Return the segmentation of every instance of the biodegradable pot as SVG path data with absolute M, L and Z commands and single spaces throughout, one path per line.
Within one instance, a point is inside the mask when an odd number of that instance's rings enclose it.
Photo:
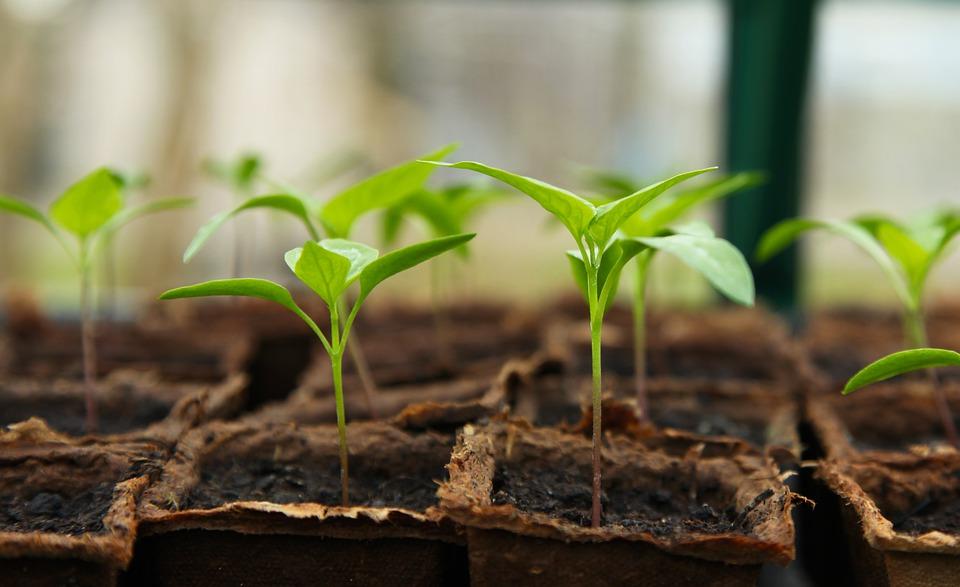
M 794 557 L 794 533 L 791 515 L 793 495 L 778 479 L 774 466 L 763 458 L 744 456 L 687 461 L 644 450 L 627 442 L 604 448 L 604 526 L 589 528 L 591 451 L 589 440 L 552 429 L 534 429 L 521 422 L 497 422 L 485 427 L 466 426 L 460 435 L 448 467 L 450 479 L 439 487 L 440 507 L 447 515 L 467 528 L 471 585 L 488 585 L 753 585 L 764 562 L 787 563 Z
M 810 396 L 806 400 L 806 417 L 826 457 L 845 460 L 894 459 L 910 460 L 937 452 L 956 452 L 947 441 L 936 406 L 931 382 L 921 380 L 899 379 L 895 381 L 878 384 L 849 396 L 833 395 Z M 940 384 L 955 416 L 960 415 L 960 383 L 952 382 Z
M 687 312 L 653 313 L 648 321 L 646 357 L 647 375 L 651 377 L 672 377 L 715 381 L 721 379 L 752 380 L 795 384 L 801 369 L 799 348 L 792 342 L 785 324 L 768 311 L 757 309 L 730 308 L 703 312 Z M 559 322 L 551 326 L 547 338 L 550 349 L 567 357 L 575 373 L 587 374 L 591 373 L 590 352 L 591 340 L 588 321 Z M 604 320 L 603 343 L 604 371 L 625 377 L 634 375 L 635 367 L 632 317 L 629 321 L 609 319 Z
M 0 583 L 22 586 L 102 586 L 115 584 L 117 573 L 131 560 L 137 523 L 136 502 L 165 453 L 160 446 L 147 444 L 80 445 L 58 437 L 36 420 L 0 436 Z
M 115 373 L 97 384 L 98 435 L 116 440 L 139 438 L 155 440 L 170 445 L 190 428 L 211 420 L 233 416 L 243 407 L 246 376 L 237 374 L 218 384 L 194 384 L 161 382 L 147 374 L 127 371 Z M 0 427 L 38 416 L 54 431 L 79 437 L 85 433 L 85 384 L 73 381 L 42 382 L 28 379 L 0 380 Z
M 842 389 L 847 380 L 866 365 L 884 356 L 907 348 L 900 312 L 874 310 L 859 308 L 839 308 L 812 314 L 808 319 L 802 337 L 802 344 L 813 365 L 825 380 L 824 392 L 835 393 Z M 928 320 L 929 346 L 952 349 L 960 348 L 959 321 L 941 318 Z M 960 368 L 939 369 L 941 376 L 951 379 L 960 379 Z M 953 315 L 951 311 L 933 308 L 928 314 L 935 316 Z
M 348 426 L 352 507 L 341 507 L 336 427 L 258 426 L 218 423 L 191 432 L 181 441 L 158 482 L 149 489 L 139 512 L 143 539 L 138 541 L 135 559 L 127 578 L 129 584 L 180 585 L 186 584 L 263 585 L 292 584 L 434 585 L 466 583 L 466 558 L 464 540 L 452 522 L 436 508 L 436 480 L 442 479 L 453 441 L 452 434 L 405 431 L 385 423 L 361 423 Z
M 960 583 L 960 462 L 955 454 L 895 463 L 866 462 L 854 463 L 831 461 L 821 463 L 817 474 L 840 499 L 845 530 L 857 584 L 867 586 L 954 586 Z
M 797 431 L 798 416 L 792 396 L 780 391 L 778 386 L 760 382 L 724 380 L 715 382 L 669 378 L 652 378 L 648 380 L 647 399 L 649 406 L 649 422 L 662 431 L 678 431 L 700 437 L 738 439 L 761 451 L 766 451 L 784 464 L 800 457 L 800 442 Z M 544 355 L 517 366 L 518 376 L 500 379 L 504 400 L 514 415 L 543 426 L 558 426 L 567 430 L 588 415 L 593 381 L 586 376 L 568 376 L 564 373 L 565 363 Z M 606 399 L 633 400 L 633 380 L 606 374 L 603 379 Z M 646 435 L 642 428 L 633 427 L 635 438 Z
M 206 329 L 198 331 L 154 330 L 127 323 L 99 323 L 97 329 L 96 340 L 98 377 L 102 378 L 117 370 L 131 370 L 152 373 L 162 380 L 170 382 L 216 383 L 243 369 L 249 359 L 252 342 L 248 336 L 220 333 Z M 11 315 L 5 346 L 7 351 L 0 355 L 0 375 L 7 377 L 30 378 L 44 380 L 63 379 L 82 380 L 83 374 L 80 327 L 78 323 L 60 324 L 42 320 L 28 325 Z

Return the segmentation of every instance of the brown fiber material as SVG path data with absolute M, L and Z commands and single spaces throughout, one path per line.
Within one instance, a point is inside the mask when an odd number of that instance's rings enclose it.
M 955 452 L 945 438 L 930 383 L 926 381 L 901 379 L 891 382 L 878 384 L 847 396 L 841 394 L 812 396 L 806 399 L 807 417 L 828 458 L 858 460 L 878 458 L 886 460 L 895 459 L 912 460 L 920 456 L 938 452 Z M 941 384 L 955 415 L 960 414 L 960 385 L 952 382 Z
M 151 439 L 171 444 L 189 429 L 202 423 L 236 414 L 244 406 L 245 375 L 235 375 L 218 384 L 189 384 L 158 381 L 148 374 L 136 372 L 117 372 L 98 384 L 97 400 L 100 423 L 98 436 L 115 440 Z M 81 382 L 65 381 L 44 382 L 22 379 L 0 382 L 0 425 L 7 425 L 33 417 L 43 418 L 52 429 L 69 435 L 82 436 L 85 432 L 84 386 Z
M 731 459 L 698 459 L 693 467 L 690 462 L 641 449 L 627 442 L 604 448 L 604 486 L 606 491 L 669 492 L 681 497 L 693 491 L 709 510 L 738 512 L 728 530 L 703 531 L 683 529 L 687 521 L 677 520 L 664 527 L 658 525 L 664 520 L 623 517 L 621 522 L 595 529 L 581 523 L 507 503 L 495 504 L 496 480 L 508 469 L 520 474 L 527 468 L 565 470 L 570 467 L 582 473 L 583 492 L 589 493 L 590 441 L 552 429 L 539 429 L 517 422 L 499 422 L 483 427 L 469 425 L 462 430 L 448 467 L 450 479 L 439 488 L 442 511 L 468 528 L 472 583 L 479 585 L 512 584 L 564 585 L 623 584 L 623 578 L 670 577 L 671 585 L 694 584 L 711 576 L 721 584 L 748 584 L 756 579 L 757 565 L 765 562 L 788 563 L 794 556 L 794 530 L 790 512 L 794 497 L 778 479 L 776 469 L 762 458 L 742 456 Z M 634 523 L 651 524 L 651 530 L 633 529 Z M 584 501 L 584 517 L 588 516 L 588 499 Z M 696 528 L 700 524 L 691 517 L 689 526 Z M 696 489 L 689 483 L 696 478 Z
M 375 479 L 408 480 L 418 487 L 431 486 L 425 506 L 355 504 L 349 507 L 340 506 L 336 427 L 261 426 L 217 422 L 189 433 L 179 444 L 175 455 L 167 464 L 159 482 L 148 489 L 140 510 L 142 533 L 146 536 L 143 559 L 139 554 L 131 573 L 158 572 L 169 585 L 199 582 L 230 585 L 230 572 L 212 577 L 206 574 L 211 560 L 226 566 L 251 570 L 244 585 L 271 585 L 277 577 L 270 572 L 298 551 L 300 542 L 290 536 L 301 537 L 311 560 L 303 565 L 304 572 L 320 573 L 326 585 L 363 580 L 375 584 L 436 584 L 451 573 L 463 572 L 466 564 L 455 565 L 456 556 L 465 561 L 464 539 L 451 521 L 434 506 L 436 500 L 433 480 L 441 480 L 453 440 L 451 435 L 427 432 L 411 433 L 385 423 L 359 423 L 348 426 L 352 495 L 360 499 L 378 500 L 389 491 Z M 246 543 L 258 545 L 255 556 L 238 546 Z M 329 501 L 316 502 L 314 496 L 329 495 Z M 235 483 L 249 483 L 246 490 Z M 410 557 L 421 562 L 411 566 Z M 186 552 L 181 545 L 194 545 Z
M 841 500 L 853 560 L 861 585 L 952 586 L 960 584 L 960 514 L 956 505 L 960 496 L 960 461 L 954 454 L 894 463 L 826 461 L 820 464 L 817 474 Z
M 165 451 L 158 445 L 135 443 L 106 445 L 95 441 L 84 444 L 58 436 L 36 420 L 4 433 L 0 439 L 0 500 L 7 504 L 0 518 L 0 566 L 4 579 L 18 585 L 111 585 L 117 570 L 126 566 L 131 559 L 137 525 L 136 504 L 152 473 L 158 469 Z M 80 499 L 86 492 L 100 495 L 102 503 Z M 103 507 L 102 514 L 91 508 Z

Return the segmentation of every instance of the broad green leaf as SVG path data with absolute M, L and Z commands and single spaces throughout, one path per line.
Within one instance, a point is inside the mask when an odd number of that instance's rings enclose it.
M 439 160 L 455 150 L 458 145 L 452 144 L 432 153 L 381 172 L 358 183 L 335 196 L 325 204 L 320 213 L 321 220 L 332 237 L 348 237 L 355 221 L 364 214 L 374 210 L 386 208 L 405 198 L 412 192 L 422 187 L 434 170 L 433 166 L 420 162 Z
M 630 236 L 652 236 L 659 230 L 667 226 L 680 218 L 693 208 L 701 204 L 723 198 L 733 194 L 738 191 L 757 186 L 763 182 L 763 175 L 755 172 L 743 172 L 721 178 L 704 185 L 681 193 L 661 207 L 658 207 L 647 216 L 642 212 L 634 217 L 643 216 L 643 222 L 646 227 L 646 234 L 635 234 L 628 229 L 628 225 L 624 225 L 624 232 Z
M 733 301 L 740 304 L 750 306 L 754 304 L 755 292 L 753 277 L 748 264 L 741 252 L 734 246 L 724 239 L 686 234 L 676 234 L 663 237 L 641 237 L 636 240 L 653 249 L 674 255 L 687 265 L 701 274 L 719 291 Z
M 120 187 L 109 170 L 105 168 L 100 168 L 72 185 L 51 205 L 50 216 L 58 224 L 82 240 L 102 227 L 121 210 L 123 203 Z
M 57 230 L 48 217 L 39 210 L 28 203 L 8 196 L 0 196 L 0 212 L 4 212 L 18 215 L 32 220 L 40 224 L 53 234 L 57 236 Z
M 704 237 L 716 237 L 714 230 L 706 223 L 702 221 L 693 221 L 675 226 L 670 231 L 672 234 L 685 234 Z
M 588 201 L 568 191 L 539 180 L 523 176 L 475 162 L 463 161 L 456 163 L 448 163 L 434 162 L 435 165 L 475 171 L 489 176 L 515 188 L 532 198 L 546 210 L 558 218 L 578 241 L 587 229 L 596 212 L 596 208 Z
M 344 256 L 329 250 L 314 241 L 307 241 L 304 246 L 288 251 L 284 257 L 287 264 L 298 278 L 306 285 L 321 297 L 329 307 L 334 306 L 347 286 L 347 281 L 351 268 L 351 261 Z
M 755 254 L 758 261 L 764 262 L 785 248 L 803 233 L 813 229 L 823 229 L 845 237 L 863 250 L 880 265 L 881 269 L 886 273 L 895 292 L 905 306 L 912 306 L 914 302 L 906 283 L 898 272 L 892 260 L 885 250 L 867 229 L 855 222 L 798 218 L 784 220 L 766 231 L 762 236 Z
M 430 240 L 402 248 L 384 255 L 367 265 L 360 275 L 361 292 L 357 303 L 361 303 L 379 283 L 398 273 L 402 272 L 442 253 L 460 246 L 474 238 L 474 233 L 456 235 Z
M 889 379 L 898 375 L 914 371 L 931 368 L 951 366 L 960 366 L 960 353 L 951 350 L 928 348 L 906 350 L 892 354 L 878 360 L 863 368 L 848 381 L 843 391 L 844 396 L 871 384 Z
M 280 285 L 268 280 L 249 278 L 238 278 L 236 279 L 228 279 L 214 280 L 193 285 L 176 288 L 167 291 L 160 295 L 159 299 L 164 300 L 201 297 L 228 296 L 251 297 L 263 299 L 277 303 L 295 312 L 300 312 L 288 290 Z
M 220 227 L 230 219 L 244 211 L 259 208 L 267 208 L 289 213 L 301 221 L 306 228 L 310 238 L 315 240 L 320 237 L 310 217 L 308 203 L 296 196 L 288 194 L 277 194 L 254 197 L 231 210 L 219 213 L 206 222 L 198 231 L 184 253 L 183 262 L 189 262 Z
M 602 247 L 607 244 L 624 222 L 639 211 L 652 200 L 673 186 L 703 173 L 716 169 L 716 166 L 680 174 L 642 189 L 626 197 L 603 205 L 596 208 L 596 214 L 589 226 L 589 233 L 595 243 Z
M 882 223 L 877 228 L 876 236 L 880 243 L 891 257 L 898 262 L 903 272 L 907 276 L 911 289 L 915 292 L 919 291 L 922 287 L 929 259 L 929 253 L 904 230 L 894 223 Z
M 384 246 L 389 246 L 395 244 L 399 237 L 400 231 L 404 222 L 405 210 L 399 206 L 394 206 L 384 211 L 381 216 L 379 242 Z
M 179 197 L 173 197 L 154 200 L 137 206 L 123 209 L 110 220 L 103 228 L 105 233 L 113 233 L 123 226 L 136 219 L 155 213 L 171 210 L 185 208 L 193 205 L 195 202 L 195 198 Z
M 341 239 L 325 239 L 319 242 L 320 246 L 332 252 L 347 258 L 350 263 L 350 268 L 346 278 L 346 286 L 349 286 L 371 262 L 377 259 L 379 255 L 379 251 L 362 243 Z
M 256 178 L 262 166 L 262 161 L 259 155 L 251 153 L 243 153 L 231 161 L 226 161 L 214 159 L 209 159 L 204 162 L 204 168 L 209 174 L 234 187 L 234 189 L 245 190 L 251 189 Z

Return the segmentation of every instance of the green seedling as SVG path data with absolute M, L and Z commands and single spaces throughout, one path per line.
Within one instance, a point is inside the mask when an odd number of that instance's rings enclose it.
M 632 217 L 671 187 L 715 168 L 703 169 L 680 174 L 615 201 L 597 206 L 581 196 L 538 180 L 522 176 L 474 162 L 444 163 L 433 162 L 433 164 L 478 172 L 502 181 L 529 196 L 560 221 L 567 229 L 576 242 L 577 250 L 569 252 L 578 282 L 582 284 L 589 305 L 593 388 L 592 393 L 592 502 L 591 521 L 593 528 L 601 525 L 601 402 L 602 386 L 601 363 L 601 339 L 603 316 L 614 298 L 623 268 L 636 255 L 651 249 L 668 250 L 696 266 L 724 290 L 736 292 L 738 297 L 752 296 L 753 284 L 751 275 L 741 254 L 726 242 L 701 234 L 678 234 L 669 236 L 632 238 L 621 235 L 620 228 Z
M 816 229 L 826 230 L 847 238 L 873 258 L 887 276 L 902 307 L 905 338 L 907 348 L 921 348 L 929 346 L 923 309 L 923 300 L 926 283 L 932 269 L 945 255 L 951 242 L 960 232 L 960 213 L 944 212 L 931 215 L 912 225 L 905 225 L 886 217 L 878 215 L 862 216 L 849 221 L 821 220 L 800 218 L 782 221 L 767 231 L 760 240 L 756 254 L 758 261 L 765 261 L 785 248 L 805 232 Z M 934 384 L 934 393 L 939 396 L 937 402 L 941 409 L 940 416 L 952 442 L 960 445 L 952 414 L 939 386 Z
M 697 206 L 729 196 L 741 190 L 756 186 L 763 180 L 759 173 L 739 173 L 719 178 L 691 189 L 675 190 L 656 199 L 625 221 L 619 230 L 627 236 L 637 238 L 664 237 L 692 232 L 698 233 L 705 238 L 714 238 L 712 231 L 704 225 L 678 226 L 674 224 Z M 635 389 L 638 403 L 644 418 L 648 415 L 646 392 L 646 294 L 650 264 L 657 251 L 671 253 L 696 271 L 702 270 L 693 261 L 703 259 L 697 255 L 684 255 L 667 248 L 650 245 L 648 249 L 638 254 L 635 260 L 635 282 L 632 301 L 633 312 Z M 619 173 L 591 169 L 587 177 L 589 183 L 597 192 L 618 199 L 643 189 L 635 180 Z M 723 289 L 722 284 L 713 280 L 710 273 L 703 274 L 723 294 L 734 302 L 748 306 L 754 304 L 753 291 Z M 717 238 L 708 245 L 719 249 L 733 247 L 725 241 Z
M 356 221 L 367 213 L 387 208 L 421 188 L 434 168 L 414 161 L 409 161 L 376 174 L 344 190 L 323 203 L 288 186 L 280 193 L 249 197 L 235 207 L 214 216 L 200 228 L 183 255 L 184 262 L 189 262 L 225 223 L 246 211 L 258 209 L 269 209 L 282 212 L 293 217 L 303 225 L 310 240 L 318 240 L 325 236 L 329 238 L 349 238 Z M 349 351 L 364 386 L 366 401 L 370 412 L 374 413 L 376 385 L 362 350 L 362 346 L 355 332 Z M 427 159 L 440 159 L 454 150 L 457 145 L 450 145 L 423 157 Z M 248 169 L 238 165 L 237 169 Z
M 116 307 L 116 296 L 117 284 L 115 234 L 106 232 L 102 237 L 102 283 L 103 289 L 100 296 L 101 317 L 113 318 Z M 125 203 L 135 193 L 142 191 L 150 185 L 150 178 L 146 173 L 140 172 L 127 173 L 111 167 L 110 172 L 120 187 Z M 170 207 L 179 207 L 178 203 L 161 200 L 158 203 L 174 204 Z
M 157 212 L 189 205 L 193 200 L 186 198 L 174 198 L 158 199 L 135 207 L 124 207 L 122 186 L 114 173 L 105 168 L 100 168 L 75 183 L 51 204 L 48 215 L 23 200 L 0 195 L 0 211 L 19 215 L 40 224 L 57 240 L 77 267 L 80 282 L 81 338 L 85 387 L 86 429 L 93 433 L 97 427 L 97 417 L 95 391 L 96 379 L 95 323 L 91 310 L 92 270 L 105 243 L 123 226 L 140 217 Z M 69 244 L 66 234 L 74 235 L 76 247 Z
M 939 367 L 960 366 L 960 353 L 951 350 L 931 348 L 918 348 L 898 352 L 879 359 L 868 365 L 848 380 L 842 393 L 847 395 L 869 385 L 886 380 L 899 375 L 920 370 L 929 370 Z M 951 419 L 948 424 L 942 420 L 944 413 L 952 418 L 947 400 L 942 393 L 935 393 L 937 406 L 947 438 L 956 448 L 960 449 L 957 439 L 955 427 Z
M 436 189 L 422 189 L 414 192 L 404 200 L 399 201 L 384 211 L 381 226 L 381 240 L 386 247 L 395 244 L 407 218 L 420 221 L 432 237 L 442 237 L 465 232 L 482 211 L 505 198 L 507 193 L 499 188 L 477 183 L 463 183 Z M 450 341 L 448 319 L 444 310 L 441 291 L 444 279 L 441 273 L 441 258 L 430 262 L 431 279 L 430 283 L 431 299 L 439 358 L 442 363 L 450 365 L 455 363 L 454 350 Z M 456 250 L 462 259 L 468 258 L 470 249 L 465 245 Z
M 259 154 L 251 152 L 244 152 L 231 159 L 219 159 L 211 158 L 203 161 L 203 169 L 210 176 L 228 187 L 232 193 L 236 201 L 243 202 L 252 197 L 258 184 L 263 167 L 263 161 Z M 245 239 L 240 228 L 233 231 L 232 274 L 235 278 L 242 272 L 245 259 Z
M 325 239 L 318 242 L 308 241 L 301 247 L 287 252 L 284 258 L 294 275 L 322 299 L 329 311 L 330 331 L 328 335 L 295 303 L 289 291 L 281 285 L 262 279 L 238 278 L 212 281 L 170 290 L 159 296 L 164 300 L 184 298 L 216 296 L 242 296 L 259 298 L 280 304 L 300 317 L 317 336 L 330 358 L 336 406 L 341 474 L 342 504 L 349 505 L 349 476 L 347 439 L 342 377 L 342 359 L 354 321 L 361 306 L 375 287 L 390 277 L 451 249 L 461 246 L 476 235 L 460 234 L 408 246 L 381 256 L 377 250 L 360 243 L 343 239 Z M 348 288 L 355 282 L 359 284 L 359 292 L 348 313 L 342 313 Z

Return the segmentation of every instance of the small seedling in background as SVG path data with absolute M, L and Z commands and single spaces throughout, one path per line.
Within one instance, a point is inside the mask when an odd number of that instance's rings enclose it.
M 737 297 L 752 298 L 753 286 L 752 276 L 742 255 L 730 244 L 713 237 L 694 234 L 680 234 L 666 237 L 636 238 L 621 237 L 619 230 L 630 218 L 671 187 L 715 168 L 704 169 L 684 173 L 645 188 L 626 197 L 600 206 L 570 192 L 538 180 L 522 176 L 474 162 L 444 163 L 432 162 L 438 165 L 475 171 L 497 179 L 528 195 L 559 220 L 568 230 L 577 244 L 577 250 L 571 252 L 578 279 L 583 285 L 589 306 L 593 386 L 592 391 L 592 500 L 591 523 L 594 528 L 601 525 L 601 400 L 602 388 L 601 365 L 601 339 L 603 316 L 615 296 L 621 273 L 626 263 L 638 254 L 651 248 L 668 249 L 699 269 L 726 290 L 738 292 Z
M 203 168 L 209 175 L 229 187 L 236 201 L 243 202 L 250 198 L 255 192 L 263 165 L 261 155 L 247 151 L 230 160 L 210 158 L 204 161 Z M 232 268 L 231 274 L 236 278 L 243 270 L 246 256 L 244 236 L 239 228 L 234 228 L 234 234 Z
M 229 220 L 248 210 L 261 209 L 271 209 L 291 215 L 304 225 L 309 240 L 319 240 L 323 236 L 330 238 L 349 238 L 356 221 L 365 214 L 386 208 L 407 197 L 413 192 L 420 189 L 433 171 L 432 167 L 412 160 L 376 174 L 342 191 L 324 203 L 289 188 L 282 193 L 250 197 L 232 209 L 217 214 L 200 228 L 183 255 L 184 262 L 189 262 L 202 248 L 207 241 Z M 355 332 L 350 348 L 351 358 L 363 383 L 367 406 L 373 415 L 375 405 L 376 385 L 362 350 L 362 345 Z M 457 145 L 450 145 L 423 157 L 427 159 L 441 159 L 455 149 Z
M 960 232 L 960 213 L 945 212 L 932 215 L 913 225 L 907 226 L 892 219 L 877 215 L 863 216 L 849 221 L 821 220 L 800 218 L 782 221 L 767 231 L 758 244 L 756 255 L 758 260 L 765 261 L 779 252 L 805 232 L 815 229 L 823 229 L 843 236 L 861 248 L 880 265 L 890 282 L 902 306 L 906 344 L 910 348 L 921 348 L 929 346 L 922 304 L 925 286 L 931 270 L 945 255 L 949 244 Z M 950 439 L 955 445 L 960 442 L 949 407 L 931 371 L 941 418 Z
M 111 233 L 105 233 L 102 237 L 102 291 L 100 295 L 100 316 L 113 319 L 116 309 L 116 297 L 117 283 L 115 235 Z M 146 173 L 138 172 L 127 173 L 111 167 L 110 172 L 120 187 L 125 202 L 128 201 L 129 196 L 146 188 L 150 183 L 150 178 Z M 190 201 L 159 200 L 155 203 L 163 209 L 181 207 Z
M 739 173 L 726 177 L 722 177 L 691 189 L 676 190 L 656 199 L 628 219 L 619 230 L 628 237 L 640 238 L 667 237 L 692 231 L 706 238 L 714 237 L 710 229 L 700 225 L 674 226 L 676 222 L 697 206 L 729 196 L 738 191 L 759 185 L 763 177 L 756 173 Z M 632 301 L 634 322 L 634 365 L 636 394 L 641 413 L 646 418 L 648 414 L 646 395 L 646 293 L 650 264 L 657 250 L 673 254 L 697 271 L 701 269 L 691 262 L 703 259 L 697 255 L 683 255 L 672 250 L 669 240 L 667 248 L 654 246 L 655 242 L 646 250 L 636 255 L 635 264 L 635 282 Z M 634 180 L 621 174 L 599 170 L 590 170 L 587 175 L 588 185 L 598 192 L 615 200 L 625 197 L 643 188 Z M 730 291 L 711 279 L 709 274 L 705 274 L 720 292 L 735 302 L 744 305 L 753 305 L 753 296 L 737 296 L 745 292 Z M 702 246 L 727 248 L 726 241 L 716 240 L 708 245 L 704 240 Z
M 920 370 L 929 370 L 939 367 L 960 366 L 960 353 L 950 350 L 930 348 L 919 348 L 897 352 L 877 360 L 863 368 L 847 382 L 843 391 L 843 395 L 848 395 L 866 386 L 903 374 Z M 939 415 L 950 414 L 949 406 L 946 399 L 942 393 L 937 393 L 935 396 Z M 948 439 L 955 448 L 960 449 L 960 441 L 957 437 L 954 428 L 950 426 L 945 426 L 944 430 Z
M 18 199 L 0 196 L 0 211 L 19 215 L 37 222 L 50 232 L 71 258 L 78 270 L 80 280 L 81 338 L 85 387 L 86 426 L 87 432 L 94 432 L 97 427 L 96 400 L 95 396 L 96 374 L 95 324 L 91 310 L 92 270 L 104 245 L 117 230 L 135 219 L 155 212 L 188 205 L 192 200 L 185 198 L 169 198 L 156 200 L 134 207 L 124 207 L 120 184 L 114 174 L 106 168 L 100 168 L 71 186 L 51 204 L 49 214 L 45 214 L 30 204 Z M 77 247 L 70 247 L 64 233 L 72 234 L 77 239 Z
M 354 321 L 361 306 L 375 287 L 388 278 L 453 248 L 460 246 L 473 238 L 474 234 L 462 234 L 428 241 L 402 248 L 382 256 L 377 250 L 360 243 L 342 239 L 325 239 L 318 242 L 308 241 L 302 247 L 286 252 L 285 262 L 297 277 L 323 300 L 329 310 L 330 330 L 329 336 L 295 303 L 289 291 L 281 285 L 262 279 L 238 278 L 212 281 L 170 290 L 159 296 L 164 300 L 184 298 L 216 296 L 239 296 L 254 297 L 278 303 L 298 315 L 316 334 L 330 358 L 335 396 L 341 471 L 342 502 L 345 507 L 349 502 L 349 477 L 347 440 L 342 378 L 342 359 Z M 343 312 L 347 290 L 355 282 L 359 282 L 359 294 L 348 312 Z
M 404 200 L 399 201 L 384 211 L 381 226 L 381 241 L 386 247 L 395 244 L 406 219 L 411 218 L 421 220 L 432 237 L 440 237 L 463 233 L 483 210 L 505 198 L 508 194 L 502 189 L 478 183 L 464 183 L 437 189 L 422 189 L 414 192 Z M 441 272 L 441 258 L 430 262 L 431 281 L 430 289 L 439 360 L 444 364 L 452 366 L 457 362 L 449 333 L 449 325 L 442 298 L 442 287 L 445 280 Z M 456 250 L 463 260 L 470 255 L 466 245 Z

